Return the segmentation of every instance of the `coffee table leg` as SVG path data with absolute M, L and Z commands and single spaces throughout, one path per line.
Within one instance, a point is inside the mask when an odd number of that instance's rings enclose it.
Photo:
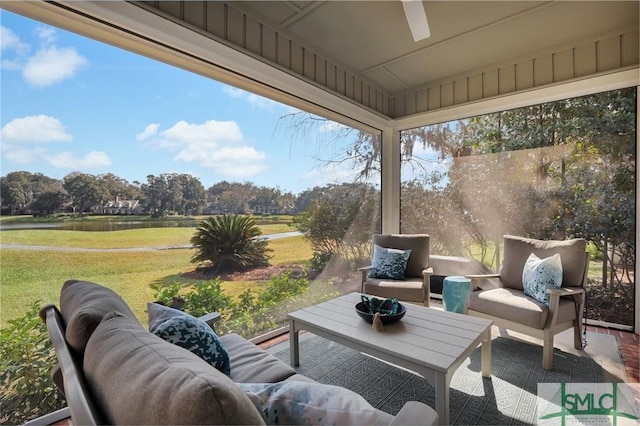
M 290 347 L 290 361 L 291 365 L 295 366 L 299 366 L 299 337 L 298 332 L 300 331 L 296 327 L 295 321 L 289 318 Z
M 486 378 L 491 378 L 491 326 L 484 332 L 481 348 L 481 364 L 482 376 Z
M 435 409 L 438 415 L 439 419 L 438 423 L 447 425 L 450 424 L 450 409 L 449 380 L 445 373 L 436 373 L 435 378 Z

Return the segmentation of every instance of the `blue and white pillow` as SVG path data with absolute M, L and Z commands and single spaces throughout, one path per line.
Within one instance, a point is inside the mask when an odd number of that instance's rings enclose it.
M 203 321 L 184 312 L 151 302 L 148 306 L 149 320 L 149 328 L 152 333 L 167 341 L 190 351 L 201 358 L 226 375 L 230 377 L 230 362 L 228 353 L 222 342 L 212 328 Z
M 525 294 L 544 304 L 549 305 L 549 296 L 546 292 L 547 289 L 560 288 L 562 284 L 563 272 L 560 254 L 556 254 L 542 260 L 532 253 L 527 260 L 523 270 L 522 281 Z
M 403 280 L 404 278 L 408 260 L 411 253 L 410 249 L 405 250 L 381 247 L 377 245 L 374 245 L 372 264 L 367 276 L 369 278 L 391 279 L 398 280 Z
M 331 385 L 293 381 L 286 381 L 277 383 L 238 383 L 239 388 L 243 389 L 258 411 L 267 425 L 279 424 L 302 425 L 366 425 L 379 424 L 379 412 L 373 407 L 361 396 L 354 392 L 344 388 Z

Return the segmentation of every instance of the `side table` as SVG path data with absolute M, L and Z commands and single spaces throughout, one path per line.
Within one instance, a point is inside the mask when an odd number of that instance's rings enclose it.
M 464 313 L 464 311 L 468 296 L 472 289 L 471 279 L 461 276 L 447 276 L 443 282 L 443 290 L 442 297 L 444 308 L 447 311 L 459 313 Z

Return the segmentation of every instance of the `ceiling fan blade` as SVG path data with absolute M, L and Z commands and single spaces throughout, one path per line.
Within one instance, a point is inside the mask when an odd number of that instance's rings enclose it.
M 402 0 L 403 7 L 413 37 L 416 42 L 430 37 L 430 31 L 424 6 L 422 0 Z

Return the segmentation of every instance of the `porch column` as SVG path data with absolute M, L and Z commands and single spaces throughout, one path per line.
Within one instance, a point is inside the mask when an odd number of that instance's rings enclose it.
M 400 176 L 401 153 L 400 146 L 400 131 L 390 127 L 381 132 L 382 143 L 381 148 L 381 187 L 382 233 L 400 233 Z
M 638 268 L 640 264 L 640 254 L 638 251 L 638 247 L 640 247 L 640 233 L 636 225 L 636 257 L 634 274 L 635 278 L 635 307 L 634 330 L 635 334 L 640 335 L 640 285 L 638 282 Z M 637 104 L 636 115 L 636 153 L 640 148 L 640 119 L 638 119 L 638 114 L 640 111 L 640 86 L 636 86 L 636 100 Z M 640 171 L 639 171 L 636 158 L 636 224 L 640 222 L 640 211 L 638 201 L 638 190 L 640 187 Z

